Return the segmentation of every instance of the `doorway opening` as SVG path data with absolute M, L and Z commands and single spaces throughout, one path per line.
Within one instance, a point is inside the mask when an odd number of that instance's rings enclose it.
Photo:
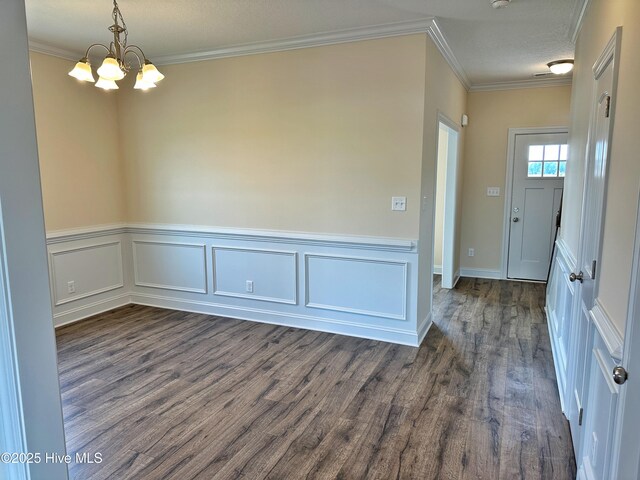
M 546 281 L 556 234 L 556 218 L 560 210 L 564 185 L 564 179 L 568 154 L 568 130 L 565 126 L 529 129 L 517 128 L 509 129 L 509 137 L 503 239 L 502 278 L 533 281 Z
M 435 214 L 434 225 L 434 249 L 433 256 L 434 274 L 442 274 L 441 288 L 452 289 L 459 279 L 459 246 L 457 233 L 459 221 L 458 209 L 459 201 L 458 197 L 460 180 L 459 175 L 459 127 L 450 119 L 441 113 L 438 113 L 438 122 Z

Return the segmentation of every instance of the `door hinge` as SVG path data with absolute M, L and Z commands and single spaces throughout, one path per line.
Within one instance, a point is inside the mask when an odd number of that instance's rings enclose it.
M 582 424 L 583 419 L 583 415 L 584 411 L 583 408 L 580 408 L 579 412 L 578 425 L 581 426 Z
M 605 100 L 605 118 L 609 118 L 610 116 L 611 98 L 612 97 L 608 95 Z
M 596 275 L 596 271 L 597 261 L 595 260 L 592 261 L 591 278 L 594 279 L 595 279 Z

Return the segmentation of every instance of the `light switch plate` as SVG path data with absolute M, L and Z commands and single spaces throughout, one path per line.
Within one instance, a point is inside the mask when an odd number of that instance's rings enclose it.
M 406 197 L 392 197 L 392 210 L 395 211 L 406 211 Z
M 492 197 L 499 197 L 500 195 L 500 187 L 487 187 L 487 196 Z

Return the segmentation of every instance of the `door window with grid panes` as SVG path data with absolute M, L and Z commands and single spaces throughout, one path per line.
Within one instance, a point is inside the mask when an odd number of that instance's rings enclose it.
M 550 145 L 530 145 L 528 152 L 528 163 L 527 176 L 530 178 L 556 178 L 565 176 L 566 168 L 566 164 L 568 156 L 568 144 L 552 144 Z

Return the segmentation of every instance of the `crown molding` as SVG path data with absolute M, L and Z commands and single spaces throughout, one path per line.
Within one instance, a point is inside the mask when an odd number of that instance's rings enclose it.
M 356 41 L 420 33 L 426 33 L 433 24 L 434 17 L 426 17 L 420 20 L 394 23 L 348 29 L 344 30 L 292 37 L 271 41 L 240 44 L 207 51 L 154 57 L 154 64 L 161 65 L 187 63 L 223 58 L 274 52 L 351 42 Z
M 469 90 L 471 92 L 487 91 L 508 90 L 531 88 L 536 88 L 562 86 L 572 85 L 572 76 L 567 77 L 548 79 L 535 79 L 516 81 L 499 82 L 483 84 L 473 84 Z
M 576 0 L 576 4 L 573 11 L 571 19 L 569 33 L 569 38 L 574 45 L 580 32 L 587 10 L 591 0 Z
M 433 17 L 427 29 L 428 34 L 455 74 L 467 91 L 471 89 L 472 85 L 462 66 L 455 56 L 439 26 L 436 19 Z
M 60 48 L 35 40 L 29 39 L 29 50 L 33 52 L 44 54 L 68 60 L 75 61 L 82 57 L 82 53 L 75 52 L 73 51 Z

